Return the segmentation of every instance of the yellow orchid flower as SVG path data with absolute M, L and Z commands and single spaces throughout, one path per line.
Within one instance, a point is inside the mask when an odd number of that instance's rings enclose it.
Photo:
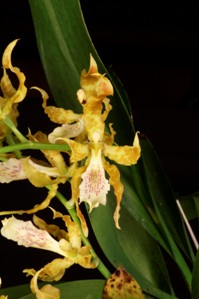
M 29 157 L 19 159 L 11 158 L 6 161 L 0 163 L 0 183 L 8 183 L 13 181 L 20 180 L 28 179 L 31 183 L 33 185 L 38 188 L 50 185 L 52 186 L 49 191 L 45 199 L 39 204 L 37 203 L 33 208 L 26 210 L 16 210 L 6 211 L 0 212 L 0 215 L 19 214 L 25 213 L 30 214 L 36 213 L 37 211 L 42 210 L 49 206 L 50 202 L 56 195 L 57 190 L 60 183 L 65 183 L 68 178 L 67 169 L 63 161 L 63 157 L 55 151 L 51 151 L 47 150 L 49 151 L 44 151 L 47 158 L 52 164 L 52 166 L 47 166 L 37 162 L 37 163 Z
M 7 117 L 9 117 L 16 126 L 17 124 L 17 118 L 19 114 L 17 108 L 18 103 L 22 101 L 25 97 L 27 92 L 27 89 L 24 83 L 25 83 L 25 75 L 21 72 L 19 68 L 15 67 L 13 67 L 11 61 L 11 57 L 12 51 L 16 44 L 18 40 L 16 39 L 8 45 L 4 52 L 2 59 L 3 71 L 3 76 L 0 83 L 0 86 L 3 96 L 0 96 L 0 141 L 4 139 L 8 133 L 9 129 L 8 128 L 4 123 L 3 120 Z M 6 70 L 8 69 L 9 70 L 17 76 L 19 83 L 18 89 L 17 90 L 13 87 Z
M 48 136 L 48 140 L 52 143 L 66 143 L 71 147 L 70 160 L 73 166 L 73 170 L 71 177 L 72 197 L 76 204 L 77 213 L 82 223 L 84 232 L 86 225 L 82 214 L 79 208 L 79 203 L 84 202 L 89 203 L 90 211 L 101 204 L 106 205 L 106 195 L 110 189 L 110 185 L 112 186 L 117 200 L 117 204 L 114 216 L 114 220 L 117 228 L 120 228 L 119 224 L 120 210 L 120 204 L 123 192 L 123 185 L 120 180 L 120 174 L 118 169 L 113 163 L 112 165 L 104 158 L 107 157 L 119 164 L 130 166 L 136 163 L 140 156 L 141 150 L 137 132 L 132 146 L 115 146 L 114 139 L 115 132 L 112 127 L 112 124 L 109 124 L 110 134 L 105 131 L 105 121 L 112 107 L 110 101 L 107 97 L 113 95 L 113 87 L 108 78 L 98 72 L 98 68 L 96 63 L 92 56 L 90 58 L 90 67 L 88 71 L 82 70 L 80 84 L 81 88 L 77 92 L 77 98 L 82 106 L 83 114 L 76 114 L 72 111 L 47 105 L 48 96 L 46 92 L 37 88 L 41 92 L 43 99 L 43 108 L 51 120 L 63 126 L 57 128 Z M 105 171 L 109 175 L 109 181 L 106 177 Z M 81 166 L 77 165 L 81 160 Z
M 52 298 L 59 298 L 59 292 L 51 286 L 48 285 L 40 290 L 38 289 L 37 280 L 47 281 L 49 282 L 54 281 L 58 281 L 63 277 L 65 270 L 74 264 L 78 264 L 85 268 L 89 268 L 93 269 L 97 266 L 97 262 L 92 261 L 92 257 L 89 246 L 82 246 L 81 241 L 81 233 L 78 224 L 71 220 L 70 216 L 60 214 L 62 213 L 57 212 L 52 209 L 54 214 L 54 218 L 61 217 L 67 227 L 67 231 L 60 229 L 57 225 L 51 224 L 47 224 L 45 221 L 34 215 L 33 220 L 34 224 L 30 221 L 24 221 L 17 219 L 13 216 L 9 218 L 5 218 L 2 222 L 1 234 L 8 239 L 17 242 L 18 245 L 52 251 L 62 256 L 62 258 L 57 258 L 43 267 L 43 268 L 38 271 L 31 269 L 25 269 L 23 272 L 34 277 L 31 279 L 31 289 L 37 296 L 37 298 L 49 298 L 44 296 L 48 292 L 52 291 Z M 44 297 L 38 297 L 42 295 Z

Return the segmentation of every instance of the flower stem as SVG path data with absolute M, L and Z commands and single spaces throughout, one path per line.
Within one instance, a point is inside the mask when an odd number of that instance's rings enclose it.
M 80 230 L 81 234 L 81 238 L 84 245 L 86 245 L 90 247 L 90 251 L 93 257 L 99 259 L 99 263 L 97 267 L 98 271 L 107 279 L 109 278 L 111 274 L 110 272 L 104 264 L 99 258 L 93 248 L 89 240 L 85 236 L 82 230 L 80 221 L 77 215 L 76 210 L 74 207 L 74 202 L 72 206 L 71 203 L 71 202 L 66 200 L 64 196 L 58 191 L 57 192 L 56 196 L 65 207 L 73 220 L 75 222 L 79 225 Z
M 3 120 L 3 121 L 11 130 L 16 136 L 19 140 L 20 142 L 24 143 L 28 141 L 23 135 L 17 128 L 10 118 L 9 117 L 5 117 Z
M 13 152 L 20 150 L 29 150 L 27 149 L 36 150 L 49 150 L 64 151 L 62 152 L 69 151 L 70 149 L 70 147 L 66 144 L 57 144 L 43 143 L 39 143 L 30 141 L 26 141 L 25 143 L 16 144 L 4 146 L 0 148 L 0 154 L 4 153 Z
M 15 145 L 16 144 L 14 139 L 12 135 L 12 133 L 10 133 L 6 136 L 6 140 L 7 144 L 11 145 Z M 18 150 L 14 151 L 15 154 L 18 159 L 20 159 L 22 156 L 21 152 Z

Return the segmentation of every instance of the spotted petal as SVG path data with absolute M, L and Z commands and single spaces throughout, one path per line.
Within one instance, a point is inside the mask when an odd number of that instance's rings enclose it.
M 12 217 L 3 219 L 2 221 L 3 227 L 2 226 L 1 232 L 2 236 L 10 240 L 12 240 L 18 243 L 18 245 L 22 245 L 22 246 L 35 248 L 52 251 L 57 253 L 63 256 L 65 256 L 65 255 L 64 251 L 60 248 L 59 243 L 54 239 L 53 239 L 47 231 L 39 229 L 33 225 L 31 221 L 24 221 L 17 219 L 13 216 Z
M 98 68 L 96 63 L 91 54 L 90 57 L 90 67 L 88 71 L 84 70 L 82 71 L 81 76 L 80 84 L 82 89 L 83 89 L 86 96 L 86 101 L 87 99 L 89 103 L 94 101 L 101 101 L 107 97 L 109 95 L 113 95 L 113 87 L 111 83 L 108 78 L 98 72 Z
M 37 87 L 32 87 L 32 88 L 37 90 L 40 92 L 43 99 L 43 103 L 42 105 L 46 114 L 47 114 L 51 121 L 58 124 L 71 123 L 77 121 L 81 118 L 81 114 L 77 114 L 75 113 L 71 110 L 65 110 L 64 108 L 60 108 L 53 106 L 47 106 L 47 101 L 49 97 L 47 93 L 42 89 Z
M 116 208 L 114 214 L 114 218 L 115 224 L 118 229 L 120 229 L 119 221 L 120 215 L 120 204 L 121 202 L 124 189 L 124 187 L 120 180 L 120 173 L 116 165 L 111 164 L 106 161 L 104 161 L 104 165 L 105 169 L 108 174 L 110 178 L 109 181 L 114 190 L 114 193 L 116 197 L 117 203 Z
M 80 202 L 84 202 L 83 201 L 88 203 L 90 207 L 90 211 L 94 208 L 99 206 L 99 204 L 105 205 L 106 203 L 106 195 L 110 189 L 110 186 L 108 181 L 105 177 L 105 173 L 102 162 L 101 157 L 101 150 L 95 151 L 91 148 L 91 153 L 90 162 L 86 170 L 82 175 L 82 181 L 80 185 Z
M 138 135 L 136 133 L 134 141 L 133 146 L 116 146 L 108 145 L 104 144 L 104 148 L 103 153 L 104 155 L 109 157 L 109 159 L 114 160 L 116 163 L 128 166 L 135 164 L 136 164 L 140 156 L 141 150 L 139 143 Z
M 22 180 L 27 178 L 27 177 L 24 171 L 23 166 L 24 159 L 20 159 L 20 160 L 14 158 L 10 158 L 10 159 L 4 162 L 0 162 L 0 182 L 3 183 L 8 183 L 12 181 L 18 180 Z

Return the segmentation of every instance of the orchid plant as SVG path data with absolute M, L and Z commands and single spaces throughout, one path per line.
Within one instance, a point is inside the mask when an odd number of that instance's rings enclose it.
M 164 255 L 169 256 L 182 279 L 186 296 L 197 299 L 199 295 L 198 279 L 199 273 L 198 243 L 190 227 L 179 200 L 177 201 L 152 145 L 144 134 L 135 130 L 131 110 L 128 99 L 118 78 L 107 70 L 101 61 L 91 41 L 83 19 L 81 7 L 78 0 L 67 1 L 29 0 L 42 64 L 56 105 L 48 105 L 49 95 L 42 87 L 32 87 L 30 91 L 26 86 L 26 76 L 21 69 L 13 65 L 11 57 L 18 40 L 11 41 L 4 51 L 2 59 L 3 72 L 0 86 L 2 93 L 0 100 L 0 183 L 8 184 L 16 180 L 20 184 L 27 179 L 34 187 L 46 190 L 46 198 L 40 199 L 31 209 L 0 211 L 2 220 L 1 235 L 21 246 L 30 247 L 53 252 L 55 257 L 40 269 L 24 269 L 24 275 L 31 276 L 30 291 L 24 286 L 20 286 L 21 298 L 55 299 L 64 298 L 123 298 L 142 299 L 146 298 L 175 299 L 179 298 L 178 289 L 171 281 Z M 27 99 L 27 93 L 35 91 L 40 95 L 44 114 L 55 127 L 50 133 L 40 130 L 34 134 L 29 127 L 25 136 L 18 128 L 19 104 Z M 88 279 L 71 282 L 63 282 L 64 274 L 75 264 L 88 269 L 97 269 L 104 279 Z M 108 263 L 96 251 L 90 233 L 91 227 Z M 0 298 L 16 298 L 17 287 L 13 297 L 13 288 L 3 289 L 3 280 Z M 44 210 L 49 210 L 52 216 L 51 220 L 40 218 L 37 214 Z M 16 76 L 18 80 L 17 89 L 12 82 L 11 74 Z M 43 158 L 34 157 L 35 151 L 39 151 Z M 57 201 L 62 204 L 64 211 L 58 209 Z M 23 220 L 24 213 L 28 215 L 29 220 Z

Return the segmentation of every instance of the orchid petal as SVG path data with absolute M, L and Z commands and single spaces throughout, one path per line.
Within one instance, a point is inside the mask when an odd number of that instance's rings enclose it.
M 114 142 L 114 138 L 116 133 L 113 128 L 112 125 L 114 124 L 109 124 L 109 127 L 110 133 L 105 132 L 104 135 L 104 143 L 106 148 L 106 145 L 112 145 Z
M 24 221 L 17 219 L 13 216 L 12 217 L 3 219 L 2 221 L 3 227 L 2 226 L 1 232 L 2 236 L 3 236 L 8 239 L 17 242 L 19 246 L 20 245 L 27 247 L 37 248 L 40 249 L 52 251 L 57 253 L 63 256 L 65 256 L 65 254 L 61 249 L 58 242 L 50 236 L 50 235 L 47 231 L 39 229 L 40 228 L 35 227 L 31 221 Z
M 60 175 L 58 171 L 57 167 L 48 167 L 41 165 L 38 164 L 33 161 L 34 160 L 28 159 L 28 163 L 38 171 L 41 173 L 47 174 L 47 175 L 52 177 L 56 177 Z
M 61 138 L 57 138 L 57 140 L 61 140 L 68 144 L 69 145 L 71 149 L 70 162 L 73 163 L 80 161 L 87 157 L 89 154 L 89 149 L 88 144 L 82 144 L 73 140 L 72 140 L 68 138 L 63 138 L 59 137 Z
M 16 39 L 8 45 L 4 52 L 2 59 L 2 64 L 5 69 L 9 69 L 18 76 L 19 84 L 18 88 L 15 93 L 13 87 L 11 87 L 11 83 L 7 76 L 5 72 L 4 73 L 5 77 L 3 77 L 1 83 L 1 87 L 3 90 L 4 95 L 6 95 L 7 100 L 4 105 L 3 110 L 3 116 L 9 115 L 11 113 L 12 109 L 12 105 L 15 103 L 21 102 L 25 97 L 27 92 L 27 88 L 24 84 L 26 79 L 24 75 L 20 70 L 19 68 L 15 67 L 12 66 L 11 59 L 12 50 L 13 50 L 18 40 Z
M 17 103 L 21 102 L 25 97 L 27 92 L 27 89 L 24 83 L 25 83 L 25 75 L 21 72 L 19 68 L 15 67 L 13 67 L 11 61 L 11 57 L 12 51 L 16 44 L 18 40 L 15 40 L 9 44 L 5 50 L 2 58 L 3 70 L 3 76 L 0 83 L 1 90 L 3 94 L 3 97 L 0 97 L 0 140 L 2 140 L 6 137 L 9 132 L 9 128 L 3 123 L 5 122 L 1 121 L 7 117 L 9 117 L 12 122 L 16 125 L 17 125 L 17 118 L 19 114 L 17 108 Z M 18 77 L 19 85 L 17 89 L 14 88 L 7 74 L 6 69 L 10 69 L 11 72 L 16 73 L 14 74 Z
M 0 162 L 0 182 L 3 183 L 8 183 L 12 181 L 19 180 L 23 180 L 27 178 L 26 174 L 23 168 L 24 159 L 19 159 L 11 158 L 4 162 Z
M 77 223 L 71 220 L 70 216 L 66 215 L 62 216 L 62 218 L 64 221 L 68 230 L 68 239 L 70 243 L 73 248 L 80 249 L 81 247 L 81 235 L 79 227 Z
M 86 96 L 86 101 L 90 102 L 91 98 L 93 102 L 94 98 L 97 101 L 101 101 L 109 95 L 113 95 L 113 87 L 111 83 L 108 78 L 98 72 L 97 64 L 91 54 L 90 57 L 90 67 L 88 71 L 84 70 L 82 71 L 81 76 L 80 83 L 81 87 L 84 91 Z
M 53 106 L 47 106 L 47 101 L 49 98 L 48 94 L 42 89 L 37 87 L 32 87 L 32 89 L 34 89 L 38 90 L 41 94 L 43 99 L 43 103 L 42 105 L 46 114 L 47 114 L 51 121 L 58 124 L 71 123 L 77 121 L 81 118 L 81 114 L 77 114 L 75 113 L 71 110 L 65 110 L 64 108 L 60 108 Z
M 129 166 L 137 163 L 137 159 L 138 160 L 140 156 L 141 150 L 139 143 L 139 140 L 137 135 L 136 133 L 134 141 L 133 146 L 118 146 L 106 145 L 105 143 L 103 153 L 104 155 L 109 157 L 109 159 L 113 160 L 119 164 Z
M 111 165 L 106 161 L 104 161 L 104 167 L 110 178 L 109 181 L 114 190 L 114 193 L 116 197 L 117 203 L 116 208 L 114 214 L 114 218 L 115 224 L 118 229 L 120 229 L 119 223 L 120 213 L 120 205 L 124 189 L 124 187 L 120 180 L 120 173 L 118 169 L 115 165 Z
M 58 281 L 62 278 L 64 274 L 66 269 L 68 269 L 72 264 L 73 266 L 74 262 L 69 260 L 65 258 L 57 258 L 52 261 L 44 266 L 43 268 L 36 272 L 34 269 L 25 269 L 22 271 L 28 275 L 36 276 L 39 280 L 51 282 L 52 281 Z M 32 280 L 31 282 L 31 288 L 32 286 Z M 33 279 L 34 281 L 34 276 Z
M 53 224 L 47 224 L 45 221 L 34 214 L 33 217 L 33 223 L 39 228 L 43 230 L 45 230 L 49 233 L 54 237 L 59 240 L 65 238 L 63 239 L 68 239 L 68 233 L 64 230 L 59 228 L 57 225 Z
M 59 173 L 58 177 L 59 176 L 66 175 L 68 167 L 67 169 L 67 167 L 64 159 L 62 155 L 59 151 L 53 150 L 41 150 L 44 155 L 50 164 L 56 168 Z M 49 143 L 47 135 L 40 131 L 39 131 L 35 134 L 33 136 L 29 130 L 28 137 L 31 141 L 45 143 Z
M 102 118 L 101 114 L 100 116 L 94 113 L 96 112 L 94 112 L 84 116 L 84 119 L 85 129 L 88 135 L 88 140 L 95 143 L 100 142 L 103 140 L 105 125 L 102 119 Z M 96 137 L 97 135 L 97 139 Z
M 50 167 L 46 167 L 33 162 L 33 161 L 28 158 L 26 159 L 24 159 L 23 167 L 26 174 L 26 176 L 31 183 L 32 184 L 37 187 L 43 187 L 47 185 L 50 185 L 60 183 L 64 183 L 67 179 L 67 177 L 65 176 L 61 176 L 56 168 Z M 51 179 L 51 177 L 56 177 L 53 179 Z
M 80 209 L 79 206 L 78 200 L 79 196 L 79 187 L 81 179 L 81 176 L 84 171 L 85 171 L 86 167 L 84 166 L 78 168 L 74 171 L 74 175 L 72 175 L 71 182 L 72 195 L 72 199 L 73 199 L 76 205 L 76 209 L 78 218 L 79 218 L 81 223 L 81 227 L 83 232 L 86 237 L 88 236 L 88 229 L 87 224 L 85 218 Z
M 107 179 L 105 177 L 105 172 L 102 164 L 101 155 L 101 150 L 98 150 L 97 153 L 92 149 L 91 152 L 91 156 L 89 164 L 86 170 L 82 175 L 82 181 L 79 188 L 80 190 L 80 203 L 84 201 L 88 203 L 90 207 L 90 211 L 94 208 L 99 206 L 99 204 L 105 205 L 106 203 L 106 195 L 110 189 L 110 186 Z
M 61 137 L 62 138 L 72 138 L 76 137 L 82 133 L 84 129 L 84 124 L 83 119 L 80 119 L 79 121 L 73 124 L 64 124 L 61 126 L 54 129 L 53 132 L 48 135 L 48 139 L 50 143 L 56 143 L 57 138 Z
M 33 294 L 34 292 L 35 294 L 37 299 L 60 299 L 60 290 L 57 288 L 49 284 L 48 284 L 44 286 L 40 289 L 37 287 L 37 289 L 35 285 L 34 290 Z

